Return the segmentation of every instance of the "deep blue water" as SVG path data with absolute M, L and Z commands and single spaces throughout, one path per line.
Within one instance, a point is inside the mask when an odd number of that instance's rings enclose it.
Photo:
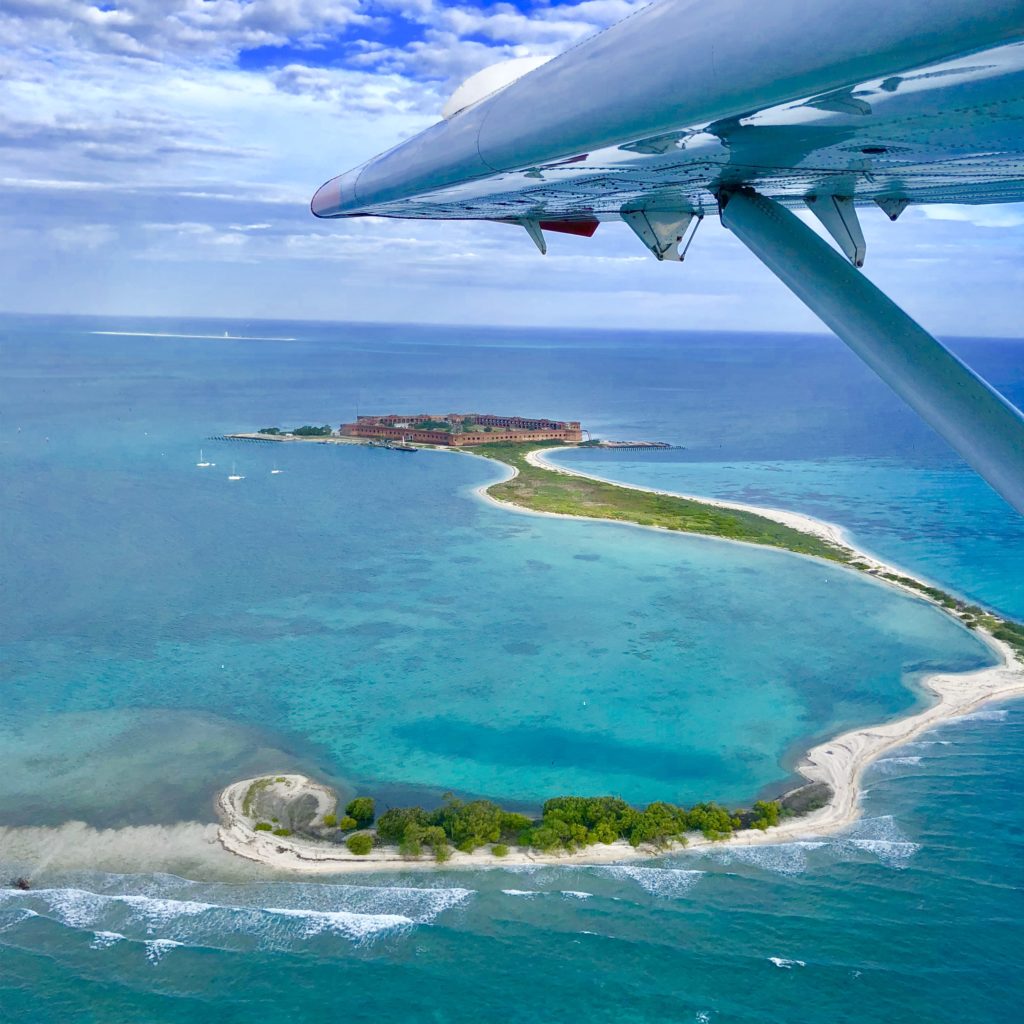
M 686 445 L 686 452 L 651 456 L 564 455 L 610 477 L 797 508 L 840 522 L 871 549 L 1012 615 L 1023 610 L 1020 521 L 833 340 L 798 336 L 513 332 L 436 328 L 4 318 L 0 359 L 4 655 L 0 685 L 0 825 L 0 873 L 29 872 L 43 891 L 0 895 L 0 1019 L 312 1020 L 328 1006 L 353 1018 L 549 1020 L 574 1014 L 601 1020 L 1004 1020 L 1014 1008 L 1020 890 L 1022 713 L 1014 705 L 950 726 L 874 768 L 864 821 L 844 838 L 628 868 L 421 874 L 339 884 L 273 880 L 208 845 L 212 793 L 244 773 L 294 767 L 393 801 L 456 789 L 529 806 L 558 791 L 618 792 L 632 799 L 743 799 L 785 787 L 794 760 L 813 738 L 910 708 L 919 672 L 986 664 L 987 651 L 931 608 L 832 567 L 768 551 L 606 525 L 547 521 L 485 506 L 471 496 L 496 470 L 466 455 L 206 442 L 227 429 L 342 420 L 360 411 L 481 409 L 573 417 L 606 437 L 655 437 Z M 961 354 L 1020 403 L 1024 395 L 1022 346 L 981 340 L 956 343 Z M 292 337 L 289 341 L 119 337 L 91 330 Z M 196 469 L 200 445 L 216 468 Z

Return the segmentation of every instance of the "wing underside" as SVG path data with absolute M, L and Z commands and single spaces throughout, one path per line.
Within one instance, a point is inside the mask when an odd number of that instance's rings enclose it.
M 602 219 L 622 219 L 658 260 L 683 261 L 700 217 L 718 211 L 725 226 L 957 450 L 1012 505 L 1024 514 L 1024 416 L 858 272 L 866 257 L 857 204 L 876 202 L 894 221 L 909 204 L 1024 202 L 1024 12 L 1018 0 L 931 0 L 927 5 L 860 0 L 854 24 L 847 5 L 831 0 L 791 0 L 771 6 L 719 0 L 712 11 L 697 0 L 662 0 L 378 158 L 322 186 L 312 201 L 313 213 L 325 217 L 367 216 L 502 221 L 521 224 L 543 254 L 546 229 L 589 235 Z M 837 244 L 838 252 L 787 208 L 810 208 Z
M 802 205 L 807 195 L 840 195 L 861 203 L 887 198 L 905 203 L 990 203 L 1024 201 L 1024 44 L 1014 44 L 759 110 L 746 111 L 703 125 L 688 125 L 562 160 L 478 178 L 443 188 L 363 207 L 358 213 L 401 218 L 563 221 L 618 218 L 623 209 L 662 208 L 704 213 L 717 209 L 717 195 L 724 189 L 745 185 L 788 206 Z

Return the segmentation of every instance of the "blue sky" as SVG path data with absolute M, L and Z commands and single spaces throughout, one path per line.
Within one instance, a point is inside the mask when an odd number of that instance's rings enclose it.
M 484 66 L 512 56 L 553 54 L 620 19 L 639 5 L 631 0 L 476 4 L 417 0 L 4 0 L 0 25 L 0 309 L 32 312 L 289 317 L 320 319 L 703 328 L 817 329 L 817 322 L 717 223 L 704 226 L 684 266 L 655 263 L 623 224 L 604 224 L 592 240 L 554 236 L 547 258 L 538 255 L 524 232 L 502 225 L 361 220 L 319 223 L 307 211 L 317 185 L 431 124 L 458 82 Z M 1018 336 L 1018 303 L 1024 291 L 1024 207 L 909 209 L 896 225 L 874 210 L 864 211 L 869 276 L 937 333 Z

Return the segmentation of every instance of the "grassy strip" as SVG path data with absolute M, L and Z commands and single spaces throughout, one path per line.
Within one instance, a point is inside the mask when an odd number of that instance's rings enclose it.
M 489 487 L 487 493 L 496 499 L 537 511 L 619 521 L 769 546 L 842 563 L 867 574 L 900 584 L 926 596 L 959 618 L 968 628 L 983 628 L 1008 645 L 1024 660 L 1024 625 L 997 616 L 916 579 L 895 573 L 877 571 L 858 559 L 852 550 L 751 512 L 721 508 L 704 502 L 636 490 L 567 473 L 539 468 L 526 461 L 526 454 L 537 449 L 563 447 L 557 442 L 525 444 L 492 443 L 474 447 L 472 453 L 499 461 L 519 471 L 515 478 Z
M 525 460 L 526 454 L 543 446 L 536 442 L 529 444 L 487 444 L 473 447 L 473 453 L 504 463 L 518 470 L 518 477 L 488 488 L 490 496 L 532 510 L 627 522 L 775 547 L 848 564 L 854 556 L 849 549 L 781 524 L 752 512 L 720 508 L 703 502 L 639 491 L 613 484 L 538 468 Z

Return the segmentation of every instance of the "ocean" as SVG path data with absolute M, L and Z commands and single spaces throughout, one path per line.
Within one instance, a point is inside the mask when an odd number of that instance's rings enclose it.
M 1022 833 L 1013 794 L 1021 790 L 1024 717 L 1016 704 L 986 709 L 902 749 L 871 768 L 863 820 L 840 837 L 616 867 L 421 873 L 302 882 L 236 860 L 211 843 L 214 793 L 236 777 L 294 769 L 389 804 L 482 794 L 526 811 L 558 793 L 615 793 L 634 801 L 718 799 L 738 804 L 786 790 L 801 752 L 818 739 L 919 706 L 921 674 L 991 664 L 986 647 L 935 609 L 844 570 L 779 552 L 605 524 L 545 520 L 485 505 L 472 494 L 497 468 L 465 454 L 212 441 L 233 430 L 347 420 L 359 412 L 479 410 L 580 419 L 596 436 L 666 440 L 683 448 L 659 454 L 568 452 L 557 457 L 608 478 L 795 509 L 841 523 L 864 548 L 1002 613 L 1024 618 L 1024 526 L 1014 514 L 833 339 L 813 336 L 527 330 L 220 321 L 0 318 L 0 420 L 3 655 L 0 700 L 0 878 L 31 875 L 34 891 L 0 890 L 0 1021 L 306 1020 L 334 1011 L 356 1020 L 562 1019 L 662 1021 L 1009 1020 L 1019 999 Z M 1024 403 L 1024 347 L 1018 342 L 962 338 L 953 347 L 1017 403 Z

